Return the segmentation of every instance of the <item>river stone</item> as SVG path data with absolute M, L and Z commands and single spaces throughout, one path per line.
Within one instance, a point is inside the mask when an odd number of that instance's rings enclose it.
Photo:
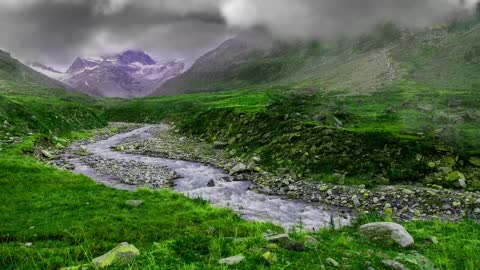
M 283 248 L 294 251 L 301 251 L 305 250 L 305 249 L 302 243 L 293 240 L 287 235 L 289 234 L 281 234 L 272 236 L 266 238 L 267 242 L 274 243 L 278 244 Z
M 49 151 L 45 150 L 41 150 L 42 155 L 47 158 L 49 159 L 53 159 L 53 156 Z
M 236 174 L 243 172 L 247 170 L 247 166 L 245 164 L 241 163 L 240 163 L 236 165 L 230 170 L 230 173 L 231 175 Z
M 133 207 L 137 207 L 143 204 L 145 202 L 142 200 L 127 200 L 125 203 L 125 204 Z
M 360 207 L 361 205 L 361 204 L 359 200 L 357 195 L 353 195 L 352 198 L 352 200 L 354 204 L 356 207 Z
M 96 258 L 92 260 L 93 265 L 97 268 L 104 268 L 110 266 L 114 264 L 119 264 L 128 263 L 134 260 L 138 256 L 140 255 L 140 251 L 134 246 L 125 242 L 123 242 L 110 251 L 101 256 Z
M 399 224 L 391 222 L 378 222 L 361 225 L 360 230 L 361 235 L 370 241 L 379 244 L 388 245 L 397 244 L 403 247 L 407 247 L 414 244 L 414 240 L 412 236 L 406 231 L 404 227 Z
M 400 263 L 396 261 L 392 260 L 382 260 L 382 264 L 390 268 L 390 269 L 399 270 L 410 270 L 407 267 Z
M 241 262 L 245 259 L 245 257 L 241 255 L 237 255 L 232 257 L 224 258 L 219 260 L 219 264 L 231 265 L 235 265 L 240 263 Z
M 211 180 L 207 183 L 207 187 L 214 187 L 215 186 L 215 182 L 213 179 Z

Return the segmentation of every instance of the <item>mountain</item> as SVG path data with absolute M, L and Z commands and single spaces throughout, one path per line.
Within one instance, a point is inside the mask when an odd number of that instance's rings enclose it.
M 358 37 L 340 38 L 336 40 L 303 42 L 274 42 L 270 47 L 260 48 L 250 45 L 240 38 L 227 40 L 217 48 L 199 58 L 188 71 L 166 82 L 156 90 L 155 95 L 168 95 L 180 93 L 218 91 L 250 87 L 263 88 L 277 87 L 321 89 L 325 91 L 341 91 L 348 95 L 367 94 L 382 90 L 389 86 L 404 81 L 437 87 L 460 88 L 469 88 L 480 83 L 477 75 L 480 70 L 479 60 L 480 24 L 476 18 L 435 26 L 421 31 L 409 31 L 390 23 L 381 24 L 371 32 Z
M 185 68 L 185 62 L 177 60 L 155 60 L 147 54 L 141 51 L 132 50 L 128 50 L 120 54 L 111 56 L 94 58 L 76 58 L 66 73 L 57 73 L 48 68 L 44 68 L 40 71 L 49 76 L 56 78 L 81 92 L 96 96 L 109 97 L 132 97 L 145 96 L 150 94 L 167 80 L 172 78 L 182 73 Z
M 4 51 L 0 50 L 0 86 L 12 83 L 16 85 L 21 84 L 32 84 L 52 88 L 69 89 L 66 85 L 31 68 L 17 60 L 12 58 L 10 54 Z
M 232 38 L 222 43 L 219 47 L 207 53 L 196 61 L 190 69 L 166 82 L 154 93 L 160 95 L 175 94 L 189 92 L 193 90 L 197 92 L 211 90 L 217 82 L 224 80 L 232 75 L 236 73 L 237 68 L 252 62 L 256 59 L 260 59 L 268 57 L 271 53 L 271 44 L 267 42 L 265 46 L 258 46 L 258 44 L 250 42 L 250 39 Z M 229 85 L 235 87 L 236 83 L 235 80 L 226 79 L 229 81 Z

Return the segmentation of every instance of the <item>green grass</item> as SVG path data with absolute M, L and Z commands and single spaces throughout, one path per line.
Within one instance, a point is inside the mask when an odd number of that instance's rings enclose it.
M 244 221 L 229 210 L 215 209 L 202 200 L 192 200 L 166 190 L 154 191 L 143 188 L 136 192 L 118 191 L 97 184 L 86 177 L 60 171 L 21 154 L 21 149 L 30 149 L 29 142 L 16 147 L 0 153 L 0 185 L 3 201 L 0 211 L 0 269 L 53 269 L 87 263 L 93 258 L 104 253 L 123 241 L 131 243 L 141 250 L 141 255 L 127 269 L 224 269 L 216 262 L 221 258 L 238 254 L 246 255 L 247 261 L 231 269 L 317 269 L 328 258 L 333 258 L 345 266 L 350 265 L 352 269 L 361 269 L 372 266 L 382 270 L 380 261 L 386 256 L 395 257 L 400 253 L 407 253 L 411 251 L 393 247 L 381 247 L 369 243 L 360 237 L 357 226 L 363 223 L 380 219 L 364 218 L 352 227 L 336 231 L 322 230 L 314 234 L 321 244 L 304 252 L 293 252 L 279 248 L 272 251 L 278 256 L 278 262 L 271 265 L 263 261 L 261 255 L 266 244 L 261 235 L 268 230 L 281 231 L 277 226 Z M 431 260 L 441 269 L 474 269 L 480 262 L 476 253 L 480 247 L 480 225 L 469 221 L 454 224 L 434 222 L 413 222 L 404 224 L 418 242 L 414 248 Z M 131 208 L 123 203 L 130 199 L 140 199 L 146 202 L 138 208 Z M 440 243 L 433 245 L 424 243 L 422 239 L 435 235 Z M 303 234 L 296 233 L 291 236 L 299 240 Z M 34 243 L 30 248 L 24 245 L 29 242 Z M 231 239 L 244 239 L 237 242 Z
M 455 224 L 438 221 L 404 223 L 417 242 L 410 250 L 372 245 L 359 236 L 359 224 L 383 219 L 366 215 L 351 227 L 335 231 L 323 230 L 312 234 L 321 241 L 318 247 L 302 252 L 293 252 L 282 249 L 271 250 L 278 256 L 278 262 L 270 265 L 261 258 L 266 244 L 261 235 L 268 230 L 281 231 L 277 226 L 244 221 L 229 210 L 213 208 L 202 200 L 191 200 L 167 190 L 154 191 L 143 189 L 136 192 L 117 191 L 94 183 L 91 179 L 59 170 L 41 163 L 30 156 L 38 145 L 65 144 L 74 139 L 87 137 L 94 134 L 83 130 L 106 126 L 107 120 L 156 123 L 167 120 L 173 121 L 184 134 L 203 139 L 208 143 L 217 140 L 232 141 L 226 150 L 236 150 L 240 158 L 248 160 L 254 155 L 260 155 L 263 169 L 274 171 L 279 168 L 289 168 L 293 177 L 305 180 L 335 182 L 334 173 L 347 173 L 346 184 L 371 184 L 375 175 L 383 175 L 395 183 L 420 181 L 436 171 L 426 165 L 431 160 L 441 165 L 459 155 L 459 162 L 451 166 L 456 170 L 467 170 L 468 184 L 480 176 L 478 169 L 468 165 L 469 156 L 480 156 L 480 98 L 478 73 L 480 66 L 478 43 L 480 36 L 480 26 L 475 21 L 399 37 L 396 29 L 387 24 L 357 41 L 317 42 L 277 46 L 271 55 L 233 66 L 228 76 L 216 77 L 211 81 L 201 79 L 183 83 L 193 87 L 187 91 L 209 90 L 213 92 L 166 97 L 153 97 L 133 99 L 98 99 L 57 89 L 37 86 L 34 81 L 40 78 L 24 70 L 13 60 L 0 61 L 0 191 L 0 269 L 54 269 L 86 263 L 126 240 L 141 249 L 142 255 L 128 267 L 118 265 L 118 269 L 225 269 L 217 264 L 218 259 L 242 253 L 247 261 L 231 269 L 320 269 L 328 257 L 338 260 L 345 269 L 365 269 L 371 266 L 383 270 L 380 260 L 416 250 L 431 260 L 441 269 L 476 269 L 480 263 L 478 256 L 480 225 L 468 220 Z M 385 69 L 388 61 L 395 67 L 399 80 L 389 82 Z M 146 201 L 140 208 L 129 208 L 124 202 L 130 199 L 140 199 Z M 439 244 L 426 244 L 423 239 L 432 236 L 438 237 Z M 293 233 L 292 238 L 301 239 L 301 233 Z

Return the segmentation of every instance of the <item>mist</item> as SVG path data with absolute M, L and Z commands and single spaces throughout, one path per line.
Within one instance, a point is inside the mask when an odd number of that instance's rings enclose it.
M 388 20 L 413 29 L 429 26 L 441 21 L 455 11 L 472 8 L 477 0 L 295 0 L 164 0 L 158 1 L 140 0 L 7 0 L 0 3 L 0 48 L 10 51 L 14 56 L 22 59 L 39 61 L 65 67 L 77 56 L 89 56 L 117 53 L 123 50 L 132 48 L 147 50 L 156 57 L 193 59 L 197 58 L 229 37 L 234 36 L 243 31 L 260 27 L 275 39 L 314 39 L 329 38 L 341 35 L 355 35 L 366 32 L 382 21 Z

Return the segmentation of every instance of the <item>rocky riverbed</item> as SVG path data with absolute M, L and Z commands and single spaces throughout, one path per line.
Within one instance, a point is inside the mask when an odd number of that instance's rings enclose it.
M 57 166 L 85 174 L 104 184 L 115 188 L 133 190 L 141 185 L 153 188 L 172 188 L 191 197 L 209 200 L 213 205 L 232 208 L 246 218 L 259 221 L 269 221 L 290 228 L 300 225 L 304 228 L 315 229 L 329 225 L 333 220 L 338 226 L 349 224 L 353 212 L 373 212 L 390 216 L 395 220 L 430 219 L 436 218 L 454 221 L 467 217 L 480 221 L 480 193 L 462 190 L 438 189 L 420 186 L 379 186 L 369 190 L 364 186 L 353 186 L 335 185 L 319 182 L 304 182 L 292 179 L 287 174 L 265 172 L 258 166 L 262 157 L 254 157 L 248 160 L 243 159 L 234 153 L 225 150 L 225 144 L 220 142 L 213 144 L 182 136 L 168 125 L 124 125 L 114 129 L 118 134 L 103 131 L 91 139 L 77 142 L 62 153 L 54 162 Z
M 229 143 L 215 142 L 214 145 L 191 138 L 182 137 L 175 129 L 160 128 L 153 128 L 152 132 L 153 136 L 147 140 L 125 143 L 120 147 L 128 153 L 187 160 L 205 163 L 232 174 L 232 180 L 249 180 L 253 184 L 248 188 L 268 195 L 277 195 L 310 203 L 320 203 L 343 208 L 347 208 L 361 212 L 372 212 L 388 215 L 397 220 L 428 219 L 439 219 L 455 221 L 468 217 L 480 221 L 480 195 L 479 191 L 456 190 L 440 188 L 432 188 L 419 185 L 402 185 L 380 186 L 370 189 L 363 186 L 350 186 L 329 184 L 318 181 L 312 182 L 298 181 L 281 172 L 271 173 L 262 171 L 258 164 L 262 157 L 254 157 L 250 159 L 239 158 L 237 154 L 223 149 Z
M 235 176 L 203 163 L 180 160 L 188 158 L 181 155 L 200 156 L 192 153 L 196 147 L 185 138 L 178 136 L 179 141 L 183 142 L 175 152 L 178 156 L 173 156 L 174 152 L 169 152 L 175 159 L 152 156 L 154 152 L 147 154 L 128 150 L 134 145 L 160 138 L 162 133 L 169 132 L 169 125 L 148 125 L 141 127 L 136 126 L 125 128 L 123 132 L 106 138 L 101 136 L 77 143 L 64 151 L 54 163 L 61 167 L 85 174 L 101 183 L 114 188 L 132 190 L 140 186 L 145 186 L 153 188 L 169 187 L 192 198 L 200 198 L 208 201 L 215 206 L 230 208 L 237 212 L 243 217 L 250 220 L 269 222 L 282 226 L 286 229 L 295 229 L 299 227 L 306 230 L 314 230 L 334 224 L 338 227 L 350 224 L 352 215 L 346 209 L 338 207 L 331 207 L 317 202 L 309 203 L 285 198 L 280 196 L 264 194 L 250 189 L 252 183 L 242 174 Z M 177 136 L 172 135 L 172 141 L 167 140 L 162 144 L 175 150 L 174 140 Z M 199 144 L 199 148 L 208 147 L 207 144 Z M 192 151 L 185 151 L 184 147 L 192 147 Z M 213 163 L 216 159 L 212 158 L 208 163 Z M 224 163 L 224 168 L 230 166 Z M 217 158 L 222 156 L 219 152 Z M 208 155 L 203 157 L 209 159 Z

